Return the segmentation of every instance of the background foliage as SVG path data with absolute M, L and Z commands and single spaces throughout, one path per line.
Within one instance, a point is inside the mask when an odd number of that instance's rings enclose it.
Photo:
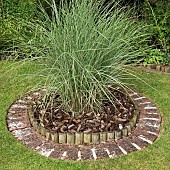
M 147 61 L 152 61 L 149 58 L 155 53 L 155 49 L 159 49 L 161 56 L 156 51 L 156 55 L 164 62 L 161 63 L 165 64 L 169 62 L 170 50 L 170 0 L 119 0 L 122 6 L 125 6 L 127 10 L 130 8 L 134 8 L 135 15 L 134 16 L 138 22 L 145 22 L 151 25 L 150 30 L 149 29 L 151 36 L 150 41 L 145 45 L 150 46 L 150 50 L 147 54 L 143 54 L 145 57 L 145 65 Z M 51 10 L 48 4 L 52 0 L 26 0 L 28 1 L 22 0 L 0 0 L 0 53 L 4 53 L 8 48 L 12 46 L 13 38 L 16 38 L 16 35 L 14 34 L 15 30 L 21 30 L 21 32 L 25 31 L 22 24 L 22 21 L 35 19 L 37 11 L 37 7 L 41 2 L 43 6 L 46 10 L 49 15 L 51 14 Z M 100 0 L 105 2 L 104 4 L 115 1 L 117 2 L 118 0 Z M 59 4 L 60 0 L 56 0 L 56 3 Z M 0 58 L 2 58 L 1 54 Z M 164 55 L 161 54 L 164 53 Z
M 126 7 L 127 11 L 130 8 L 134 8 L 135 13 L 134 18 L 139 22 L 144 22 L 150 25 L 150 29 L 148 31 L 150 32 L 151 38 L 150 36 L 150 41 L 146 45 L 150 47 L 150 48 L 147 53 L 144 53 L 144 64 L 156 63 L 157 64 L 162 63 L 160 64 L 165 64 L 169 63 L 170 51 L 170 1 L 168 0 L 121 0 L 121 5 Z M 113 1 L 111 0 L 106 0 L 106 2 Z
M 26 30 L 23 29 L 25 29 L 22 24 L 25 20 L 31 20 L 35 17 L 36 11 L 36 9 L 35 0 L 27 0 L 29 1 L 21 0 L 0 0 L 0 54 L 3 53 L 4 53 L 7 55 L 9 54 L 5 53 L 7 50 L 9 53 L 9 48 L 12 47 L 14 37 L 15 38 L 16 38 L 15 31 L 18 30 L 22 32 Z M 3 56 L 1 54 L 0 60 Z
M 148 61 L 152 61 L 152 63 L 160 64 L 155 60 L 152 60 L 155 55 L 158 57 L 161 62 L 160 63 L 165 64 L 166 64 L 169 62 L 170 54 L 170 1 L 168 0 L 145 0 L 144 4 L 143 2 L 144 11 L 141 10 L 142 19 L 146 22 L 151 24 L 150 30 L 151 36 L 151 40 L 149 44 L 151 47 L 150 51 L 146 57 L 144 62 Z

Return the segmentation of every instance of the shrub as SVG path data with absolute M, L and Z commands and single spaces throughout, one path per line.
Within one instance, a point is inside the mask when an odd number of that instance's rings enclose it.
M 149 31 L 151 35 L 151 39 L 150 43 L 147 44 L 152 47 L 148 50 L 147 54 L 145 56 L 144 65 L 152 63 L 161 64 L 167 64 L 170 60 L 170 34 L 170 2 L 167 0 L 164 1 L 160 0 L 154 1 L 156 0 L 145 0 L 142 6 L 141 12 L 142 20 L 150 24 L 151 24 L 150 30 L 147 31 Z
M 145 20 L 151 23 L 153 26 L 151 30 L 152 36 L 152 44 L 154 44 L 157 48 L 166 50 L 167 46 L 170 46 L 170 21 L 170 2 L 166 1 L 167 0 L 163 1 L 159 0 L 160 1 L 146 1 L 144 5 L 147 10 L 145 12 Z
M 93 0 L 74 0 L 67 4 L 62 3 L 58 10 L 53 0 L 52 6 L 52 18 L 49 17 L 43 7 L 40 8 L 41 12 L 41 19 L 33 23 L 31 21 L 24 24 L 34 33 L 34 37 L 31 39 L 27 36 L 23 34 L 21 40 L 16 42 L 16 47 L 25 51 L 30 51 L 30 60 L 33 60 L 35 63 L 43 65 L 44 70 L 40 70 L 39 74 L 45 76 L 47 79 L 45 86 L 47 87 L 49 94 L 54 93 L 60 95 L 62 102 L 62 106 L 67 112 L 70 111 L 74 116 L 76 113 L 91 112 L 97 112 L 101 107 L 103 100 L 106 99 L 113 103 L 114 97 L 111 91 L 118 87 L 125 87 L 123 80 L 129 76 L 128 70 L 125 65 L 135 59 L 142 53 L 143 49 L 137 48 L 147 39 L 147 34 L 144 33 L 145 26 L 137 24 L 129 17 L 129 13 L 124 11 L 117 3 L 110 5 L 109 3 L 104 9 L 102 8 L 103 4 L 98 2 L 94 3 Z
M 35 8 L 36 8 L 35 4 L 35 0 L 26 0 L 28 1 L 22 0 L 1 0 L 1 17 L 4 18 L 8 18 L 12 16 L 13 17 L 17 18 L 21 18 L 25 19 L 32 18 L 35 16 Z
M 146 66 L 148 64 L 161 64 L 165 65 L 168 64 L 169 60 L 168 62 L 168 57 L 165 53 L 158 49 L 151 49 L 147 50 L 145 55 L 146 57 L 144 60 L 143 65 Z
M 1 8 L 0 9 L 0 54 L 3 53 L 4 53 L 7 55 L 6 51 L 13 45 L 13 39 L 16 38 L 19 38 L 19 34 L 16 36 L 15 34 L 16 30 L 22 32 L 23 32 L 25 28 L 23 27 L 21 23 L 25 21 L 23 20 L 30 20 L 34 18 L 35 16 L 36 9 L 35 0 L 30 0 L 26 1 L 22 0 L 1 0 L 0 3 Z

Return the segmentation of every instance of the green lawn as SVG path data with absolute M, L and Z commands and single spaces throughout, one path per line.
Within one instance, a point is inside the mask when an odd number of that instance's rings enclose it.
M 83 170 L 96 169 L 100 170 L 104 169 L 109 170 L 109 169 L 124 170 L 169 170 L 170 168 L 170 88 L 170 76 L 157 73 L 148 73 L 145 71 L 138 70 L 134 70 L 137 75 L 151 85 L 153 88 L 150 87 L 145 84 L 135 80 L 133 88 L 139 92 L 143 93 L 156 103 L 162 115 L 163 120 L 162 129 L 160 136 L 153 145 L 151 145 L 147 148 L 141 151 L 130 154 L 122 157 L 118 157 L 113 159 L 109 159 L 94 161 L 75 162 L 71 162 L 49 159 L 42 156 L 27 148 L 16 140 L 8 131 L 6 127 L 6 111 L 11 103 L 15 100 L 15 98 L 29 90 L 35 83 L 38 79 L 31 77 L 20 82 L 20 77 L 15 77 L 14 79 L 14 74 L 23 73 L 27 73 L 31 72 L 37 68 L 35 66 L 29 65 L 23 67 L 14 72 L 10 71 L 6 73 L 7 67 L 11 68 L 8 62 L 0 62 L 0 109 L 1 107 L 0 114 L 0 170 L 33 170 L 31 169 L 38 170 L 40 169 L 45 170 L 66 170 L 64 169 L 75 170 L 79 169 Z

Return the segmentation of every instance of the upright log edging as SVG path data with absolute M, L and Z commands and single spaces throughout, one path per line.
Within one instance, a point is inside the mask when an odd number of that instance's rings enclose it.
M 32 109 L 30 109 L 29 113 L 29 117 L 31 124 L 36 131 L 44 136 L 45 136 L 46 139 L 51 140 L 57 143 L 64 144 L 74 145 L 75 144 L 91 144 L 89 143 L 97 144 L 113 140 L 117 140 L 125 136 L 127 136 L 130 134 L 131 134 L 132 129 L 134 128 L 138 119 L 139 114 L 139 110 L 136 106 L 135 103 L 131 97 L 129 96 L 133 102 L 135 106 L 135 112 L 133 118 L 129 121 L 131 122 L 126 123 L 125 127 L 124 127 L 121 129 L 111 131 L 99 132 L 95 133 L 91 132 L 87 133 L 81 132 L 77 133 L 62 133 L 54 132 L 50 130 L 45 128 L 41 123 L 38 123 L 38 122 L 34 117 Z M 37 91 L 32 93 L 31 92 L 29 97 L 31 97 L 33 93 L 38 95 Z M 40 93 L 39 96 L 42 96 L 44 90 L 41 95 Z

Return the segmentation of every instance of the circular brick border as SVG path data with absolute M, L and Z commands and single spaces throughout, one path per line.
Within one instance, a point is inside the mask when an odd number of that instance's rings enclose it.
M 9 108 L 7 112 L 7 125 L 8 129 L 12 134 L 15 138 L 28 147 L 31 148 L 38 153 L 44 156 L 56 159 L 69 160 L 93 160 L 107 158 L 113 158 L 117 156 L 120 156 L 128 154 L 132 152 L 140 150 L 146 147 L 154 142 L 158 137 L 160 132 L 161 124 L 161 116 L 156 106 L 147 98 L 143 95 L 130 90 L 129 93 L 130 95 L 139 109 L 140 113 L 138 121 L 135 129 L 134 127 L 130 135 L 126 137 L 125 136 L 120 139 L 99 143 L 101 144 L 77 145 L 60 144 L 50 141 L 36 131 L 35 131 L 30 122 L 29 117 L 30 104 L 31 104 L 33 98 L 27 94 L 22 97 L 14 102 Z M 41 92 L 45 89 L 43 89 L 33 93 L 33 97 L 38 99 L 41 95 Z

